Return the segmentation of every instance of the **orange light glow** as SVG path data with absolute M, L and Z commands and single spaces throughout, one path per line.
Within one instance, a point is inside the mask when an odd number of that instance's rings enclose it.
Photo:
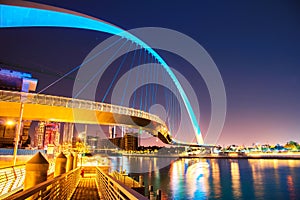
M 15 125 L 15 121 L 9 120 L 6 122 L 6 125 L 11 126 Z

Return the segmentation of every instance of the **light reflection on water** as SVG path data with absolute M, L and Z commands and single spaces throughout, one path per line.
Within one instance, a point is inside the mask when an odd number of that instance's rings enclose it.
M 232 187 L 233 196 L 237 198 L 238 199 L 242 198 L 241 197 L 241 193 L 240 180 L 240 176 L 239 163 L 236 161 L 232 161 L 230 166 Z
M 138 177 L 140 175 L 144 175 L 144 181 L 146 186 L 153 185 L 155 190 L 162 189 L 162 199 L 297 199 L 300 195 L 300 160 L 264 160 L 254 159 L 250 160 L 244 159 L 184 159 L 174 160 L 174 158 L 125 157 L 112 157 L 112 168 L 119 170 L 121 165 L 132 176 Z M 166 163 L 172 163 L 167 166 Z

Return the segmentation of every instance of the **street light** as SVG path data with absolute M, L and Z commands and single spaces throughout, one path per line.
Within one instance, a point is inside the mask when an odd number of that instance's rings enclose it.
M 15 121 L 11 120 L 7 120 L 9 121 L 6 121 L 6 125 L 8 126 L 12 126 L 15 125 Z

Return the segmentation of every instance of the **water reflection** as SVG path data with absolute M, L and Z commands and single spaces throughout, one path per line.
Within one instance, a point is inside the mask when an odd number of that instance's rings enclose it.
M 237 198 L 239 199 L 241 196 L 240 179 L 239 164 L 237 160 L 235 161 L 231 161 L 231 177 L 232 187 L 233 195 Z
M 206 199 L 206 194 L 209 189 L 208 181 L 207 180 L 209 176 L 209 166 L 206 160 L 189 160 L 189 162 L 186 160 L 178 160 L 171 165 L 170 172 L 170 186 L 173 199 L 186 199 L 187 196 L 190 199 Z
M 300 160 L 265 160 L 253 159 L 249 160 L 245 159 L 240 160 L 218 159 L 183 159 L 175 160 L 169 159 L 170 165 L 164 166 L 168 158 L 126 157 L 114 157 L 112 160 L 112 168 L 119 169 L 121 165 L 126 171 L 134 176 L 143 175 L 146 186 L 152 184 L 155 190 L 162 189 L 162 199 L 297 199 L 300 195 Z
M 214 198 L 218 198 L 217 199 L 221 197 L 221 193 L 220 176 L 220 170 L 218 162 L 216 160 L 212 160 L 211 163 L 211 168 L 212 182 L 214 187 L 213 188 L 214 194 L 215 194 Z
M 200 161 L 189 166 L 187 170 L 186 177 L 187 193 L 190 195 L 187 195 L 191 197 L 194 199 L 206 199 L 206 194 L 209 190 L 208 180 L 209 174 L 209 166 L 206 160 L 200 160 Z
M 290 199 L 296 199 L 296 197 L 294 183 L 293 177 L 290 175 L 289 176 L 288 174 L 287 179 L 288 190 L 290 194 Z

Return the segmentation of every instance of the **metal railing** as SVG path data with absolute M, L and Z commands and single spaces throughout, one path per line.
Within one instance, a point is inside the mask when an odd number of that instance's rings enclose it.
M 22 102 L 28 104 L 35 104 L 55 106 L 70 108 L 75 108 L 93 110 L 97 110 L 105 112 L 109 112 L 119 114 L 128 115 L 136 117 L 139 117 L 153 121 L 154 121 L 165 126 L 165 122 L 155 115 L 137 109 L 129 108 L 121 106 L 98 102 L 63 97 L 48 95 L 32 93 L 27 93 L 14 91 L 10 91 L 0 90 L 0 101 L 13 102 Z
M 127 175 L 129 174 L 122 173 L 116 172 L 118 171 L 113 171 L 113 172 L 109 174 L 117 180 L 121 182 L 129 187 L 133 188 L 138 187 L 142 187 L 144 186 L 139 183 L 139 182 L 132 178 Z
M 34 187 L 30 188 L 19 193 L 13 195 L 6 198 L 6 200 L 22 200 L 31 197 L 31 199 L 42 199 L 40 200 L 47 199 L 70 199 L 76 188 L 79 182 L 80 176 L 80 169 L 79 167 L 69 172 L 54 178 L 46 181 L 39 184 Z
M 126 200 L 130 199 L 131 200 L 144 200 L 149 199 L 135 191 L 124 184 L 120 182 L 115 180 L 114 178 L 109 175 L 105 173 L 98 167 L 96 167 L 96 178 L 99 189 L 102 196 L 105 200 L 107 199 L 112 200 L 119 199 Z
M 25 164 L 21 165 L 19 165 L 6 167 L 4 168 L 0 168 L 0 199 L 2 199 L 14 193 L 23 189 L 25 177 Z M 55 168 L 53 160 L 52 162 L 49 162 L 48 177 L 52 177 Z
M 5 196 L 9 196 L 9 195 L 22 189 L 25 177 L 25 165 L 16 165 L 16 166 L 1 168 L 0 171 L 0 199 L 4 198 Z

